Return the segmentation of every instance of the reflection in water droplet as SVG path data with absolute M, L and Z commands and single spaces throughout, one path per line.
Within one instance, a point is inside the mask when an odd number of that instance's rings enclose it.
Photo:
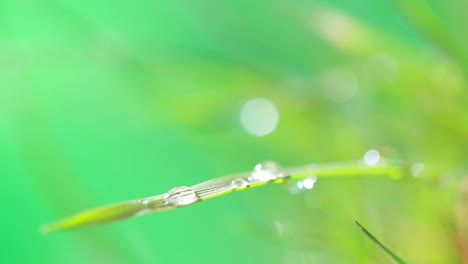
M 298 181 L 297 184 L 297 186 L 299 189 L 303 189 L 304 187 L 303 182 L 302 181 Z
M 231 183 L 232 188 L 238 188 L 243 187 L 249 184 L 248 183 L 248 182 L 243 179 L 234 179 Z
M 309 190 L 314 188 L 317 178 L 316 176 L 310 176 L 304 179 L 292 181 L 287 181 L 286 180 L 285 185 L 289 192 L 293 194 L 298 194 Z
M 167 193 L 164 196 L 164 203 L 176 206 L 181 206 L 191 204 L 198 201 L 199 199 L 196 193 L 192 188 L 186 186 L 182 186 L 180 187 L 176 187 L 172 189 Z
M 277 163 L 273 161 L 266 161 L 256 165 L 251 175 L 248 179 L 252 182 L 259 182 L 272 180 L 283 176 L 282 170 L 281 166 Z
M 302 181 L 303 185 L 304 188 L 307 189 L 311 189 L 313 188 L 316 181 L 317 181 L 317 177 L 315 176 L 311 176 L 307 178 Z
M 372 149 L 368 151 L 364 154 L 363 161 L 366 165 L 370 166 L 374 166 L 379 162 L 380 158 L 380 154 L 377 150 L 373 149 Z

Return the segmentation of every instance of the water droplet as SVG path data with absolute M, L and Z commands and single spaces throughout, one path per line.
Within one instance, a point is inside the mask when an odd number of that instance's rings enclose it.
M 311 189 L 315 187 L 314 186 L 317 180 L 317 176 L 310 176 L 306 178 L 301 180 L 287 181 L 286 180 L 285 185 L 289 192 L 293 194 L 298 194 Z
M 243 187 L 249 184 L 248 183 L 248 182 L 243 179 L 234 179 L 231 183 L 232 188 L 238 188 Z
M 172 189 L 167 193 L 164 196 L 164 200 L 165 204 L 168 204 L 176 206 L 181 206 L 191 204 L 196 202 L 200 199 L 199 198 L 196 193 L 192 188 L 185 186 L 179 186 L 181 187 L 176 187 Z
M 299 189 L 303 189 L 304 187 L 304 185 L 302 181 L 298 181 L 297 184 L 297 188 Z
M 373 149 L 372 149 L 368 151 L 364 154 L 363 161 L 366 165 L 370 166 L 374 166 L 379 162 L 380 158 L 380 154 L 377 150 Z
M 272 161 L 266 161 L 256 165 L 251 175 L 248 179 L 252 182 L 258 182 L 267 181 L 279 178 L 283 176 L 282 170 L 281 166 L 277 163 Z
M 317 177 L 315 176 L 311 176 L 307 178 L 302 181 L 303 185 L 304 188 L 307 189 L 311 189 L 313 188 L 316 181 L 317 181 Z

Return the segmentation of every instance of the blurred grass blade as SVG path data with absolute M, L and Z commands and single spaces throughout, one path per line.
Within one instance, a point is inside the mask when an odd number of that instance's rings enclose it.
M 406 264 L 408 263 L 403 260 L 395 253 L 389 249 L 384 245 L 375 237 L 358 222 L 356 220 L 355 222 L 358 226 L 365 234 L 370 239 L 381 248 L 394 260 L 398 263 L 401 264 Z

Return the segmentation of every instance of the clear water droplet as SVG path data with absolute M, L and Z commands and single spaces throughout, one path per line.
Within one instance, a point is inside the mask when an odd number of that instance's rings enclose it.
M 248 183 L 248 182 L 243 179 L 234 179 L 231 183 L 232 188 L 238 188 L 243 187 L 249 184 Z
M 266 161 L 261 163 L 260 163 L 255 166 L 254 170 L 248 179 L 252 182 L 258 182 L 267 181 L 279 178 L 283 176 L 285 174 L 283 174 L 281 166 L 277 163 L 273 161 Z
M 179 186 L 181 187 L 176 187 L 172 189 L 167 193 L 164 196 L 164 200 L 165 204 L 168 204 L 176 206 L 181 206 L 191 204 L 196 202 L 200 199 L 199 198 L 195 191 L 191 188 L 186 186 Z
M 303 189 L 304 187 L 304 185 L 302 181 L 298 181 L 297 184 L 297 188 L 299 189 Z
M 314 186 L 317 180 L 317 176 L 310 176 L 306 178 L 301 180 L 289 181 L 285 182 L 285 185 L 289 192 L 293 194 L 298 194 L 309 190 L 314 188 Z
M 311 189 L 313 188 L 316 181 L 317 181 L 317 177 L 315 176 L 311 176 L 307 178 L 302 181 L 303 185 L 304 188 L 307 189 Z
M 377 150 L 373 149 L 372 149 L 368 151 L 367 151 L 364 156 L 363 159 L 364 164 L 368 165 L 369 166 L 374 166 L 379 162 L 381 158 L 380 154 Z

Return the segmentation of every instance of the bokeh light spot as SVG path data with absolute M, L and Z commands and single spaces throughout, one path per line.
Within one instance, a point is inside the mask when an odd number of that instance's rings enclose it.
M 338 68 L 326 73 L 322 78 L 322 83 L 324 90 L 325 95 L 331 100 L 337 102 L 343 102 L 348 100 L 355 96 L 358 90 L 359 85 L 358 80 L 354 72 L 349 69 L 345 68 Z
M 249 101 L 244 104 L 241 110 L 240 116 L 240 120 L 242 125 L 247 132 L 255 136 L 265 136 L 273 132 L 276 128 L 278 124 L 279 120 L 279 113 L 275 105 L 271 101 L 261 98 L 257 98 Z

